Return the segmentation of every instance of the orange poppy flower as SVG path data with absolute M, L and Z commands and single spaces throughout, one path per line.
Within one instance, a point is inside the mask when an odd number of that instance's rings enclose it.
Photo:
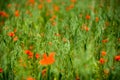
M 90 19 L 90 15 L 86 15 L 86 19 L 89 20 Z
M 45 0 L 49 3 L 53 1 L 51 0 Z
M 89 27 L 85 24 L 83 24 L 82 27 L 83 30 L 88 31 L 89 31 Z
M 105 50 L 104 52 L 103 50 L 101 53 L 102 56 L 105 56 L 106 54 Z
M 71 6 L 66 7 L 66 11 L 68 11 L 74 8 L 74 4 L 69 5 Z
M 72 3 L 75 3 L 77 1 L 75 0 L 71 0 Z
M 71 9 L 74 8 L 74 4 L 72 4 L 68 7 Z
M 43 59 L 39 61 L 41 62 L 38 62 L 42 65 L 50 65 L 54 63 L 55 61 L 54 57 L 55 53 L 53 52 L 49 54 L 49 55 L 48 57 L 46 53 L 43 54 Z
M 32 53 L 28 55 L 28 58 L 33 58 L 33 53 Z
M 108 39 L 106 39 L 102 40 L 103 43 L 107 43 L 108 41 Z
M 15 36 L 15 33 L 14 32 L 10 32 L 9 31 L 8 36 L 13 37 Z
M 28 56 L 29 58 L 33 58 L 33 53 L 29 50 L 25 50 L 25 52 Z
M 8 18 L 9 16 L 6 12 L 2 11 L 0 11 L 0 16 Z
M 20 15 L 18 10 L 16 10 L 14 14 L 16 17 L 20 17 L 18 16 Z
M 95 21 L 98 22 L 99 20 L 98 16 L 97 18 L 96 16 Z
M 59 6 L 55 5 L 53 6 L 54 10 L 55 12 L 56 10 L 56 12 L 60 10 Z
M 54 21 L 56 19 L 56 15 L 53 15 L 50 19 L 50 21 Z
M 41 5 L 40 3 L 38 6 L 38 9 L 42 9 L 43 7 L 42 3 Z
M 40 54 L 36 53 L 35 57 L 37 58 L 35 59 L 39 59 L 40 58 Z
M 118 61 L 120 61 L 120 55 L 116 56 L 115 55 L 115 60 Z
M 38 1 L 43 2 L 45 0 L 40 0 Z
M 99 64 L 104 64 L 105 62 L 104 58 L 100 58 L 99 62 L 101 63 Z
M 0 67 L 0 73 L 4 72 L 3 71 L 2 67 L 1 69 Z
M 84 31 L 89 31 L 89 28 L 87 27 L 83 28 L 86 30 Z
M 27 1 L 30 2 L 28 3 L 34 5 L 35 4 L 35 0 L 31 0 Z
M 36 79 L 32 77 L 28 77 L 27 80 L 34 80 Z
M 7 7 L 9 8 L 13 5 L 10 4 L 8 4 Z
M 18 40 L 18 37 L 16 35 L 13 39 L 14 42 Z

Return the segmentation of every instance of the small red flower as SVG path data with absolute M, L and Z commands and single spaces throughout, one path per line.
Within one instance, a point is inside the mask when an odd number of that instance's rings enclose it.
M 103 50 L 101 53 L 102 56 L 105 56 L 106 54 L 105 50 L 104 52 Z
M 95 20 L 97 23 L 99 21 L 99 17 L 96 17 Z
M 102 39 L 102 43 L 107 43 L 108 41 L 108 39 L 104 39 L 103 41 Z
M 71 0 L 72 3 L 75 3 L 77 1 L 75 0 Z
M 40 54 L 36 53 L 35 58 L 36 56 L 36 59 L 40 58 Z
M 18 40 L 18 37 L 16 35 L 13 39 L 14 42 Z
M 1 69 L 0 67 L 0 73 L 4 72 L 3 71 L 2 67 Z
M 84 24 L 83 26 L 82 24 L 82 29 L 86 31 L 87 33 L 89 31 L 89 27 Z
M 27 80 L 34 80 L 36 79 L 32 77 L 28 77 Z
M 100 64 L 104 64 L 105 63 L 105 59 L 104 58 L 100 58 L 100 61 L 99 59 Z
M 9 16 L 6 12 L 2 11 L 0 11 L 0 16 L 8 18 Z
M 15 33 L 14 32 L 10 32 L 9 31 L 8 36 L 13 37 L 15 36 Z
M 84 28 L 86 29 L 84 30 L 89 31 L 89 28 L 87 27 Z
M 89 20 L 90 19 L 90 15 L 86 15 L 86 19 Z
M 33 4 L 35 4 L 35 0 L 29 0 L 29 4 L 35 5 Z
M 56 12 L 60 10 L 59 6 L 55 5 L 53 7 Z
M 27 54 L 30 54 L 32 52 L 29 50 L 25 50 L 26 55 Z
M 54 63 L 55 61 L 54 57 L 55 53 L 53 52 L 51 52 L 48 57 L 46 53 L 43 54 L 43 59 L 42 59 L 38 62 L 42 65 L 50 65 Z
M 32 58 L 33 57 L 33 53 L 29 50 L 26 50 L 25 53 L 30 57 L 28 58 Z
M 38 9 L 42 9 L 43 7 L 42 3 L 41 5 L 40 3 L 38 6 Z
M 18 10 L 16 10 L 14 14 L 16 17 L 20 17 L 18 16 L 20 15 Z
M 115 60 L 118 61 L 120 61 L 120 55 L 116 56 L 115 55 Z
M 51 0 L 45 0 L 49 3 L 51 3 L 53 1 Z

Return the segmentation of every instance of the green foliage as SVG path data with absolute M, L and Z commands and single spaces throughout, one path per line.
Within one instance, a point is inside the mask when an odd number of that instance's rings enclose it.
M 120 54 L 120 14 L 119 0 L 51 0 L 53 2 L 46 2 L 50 0 L 33 0 L 30 4 L 29 0 L 9 0 L 8 2 L 1 0 L 0 2 L 0 68 L 3 70 L 0 73 L 0 80 L 32 80 L 27 78 L 31 77 L 37 80 L 120 80 L 120 57 L 118 61 L 114 57 Z M 49 54 L 52 52 L 55 52 L 55 62 L 50 65 L 44 66 L 40 64 L 40 60 L 42 60 L 44 53 Z M 25 54 L 25 50 L 31 50 L 33 53 L 32 58 Z M 10 16 L 7 17 L 1 13 L 3 11 Z M 14 32 L 15 36 L 11 37 L 9 32 Z M 40 56 L 39 60 L 35 57 L 38 52 Z M 102 57 L 105 61 L 103 65 L 100 61 Z M 102 56 L 102 51 L 106 52 L 106 56 Z M 19 12 L 15 14 L 18 9 Z M 47 70 L 44 73 L 43 70 Z M 77 1 L 73 3 L 72 1 Z M 42 6 L 42 8 L 39 7 Z

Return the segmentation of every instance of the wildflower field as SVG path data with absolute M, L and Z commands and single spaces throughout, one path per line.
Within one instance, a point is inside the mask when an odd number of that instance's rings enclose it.
M 120 80 L 120 0 L 0 0 L 0 80 Z

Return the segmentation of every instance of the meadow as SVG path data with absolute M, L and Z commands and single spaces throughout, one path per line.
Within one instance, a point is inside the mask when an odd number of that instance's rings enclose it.
M 120 80 L 120 0 L 0 0 L 0 80 Z

